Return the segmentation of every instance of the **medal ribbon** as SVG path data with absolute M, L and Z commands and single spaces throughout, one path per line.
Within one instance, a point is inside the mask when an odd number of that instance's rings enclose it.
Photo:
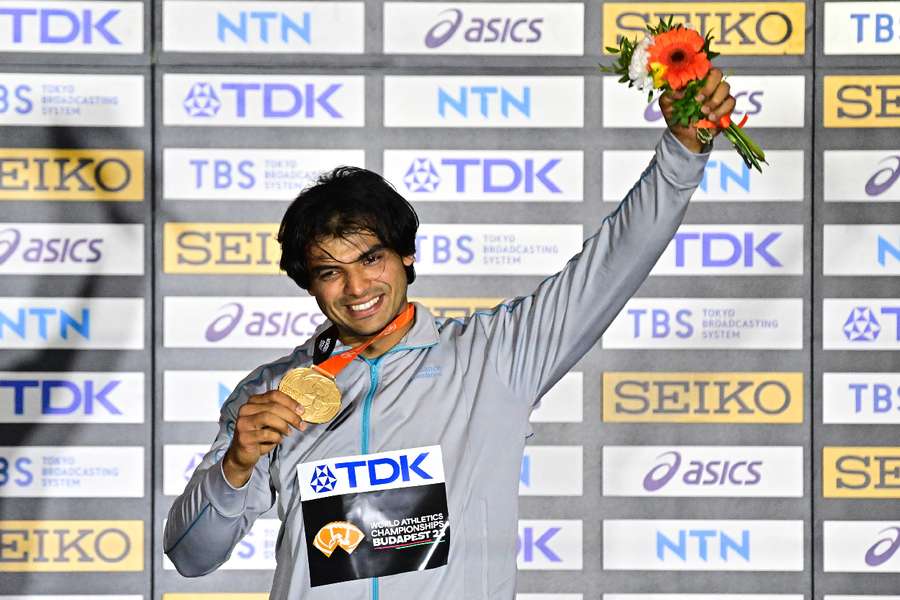
M 317 365 L 313 365 L 312 368 L 333 380 L 342 370 L 369 346 L 376 341 L 392 334 L 412 321 L 415 313 L 415 308 L 412 303 L 408 303 L 405 309 L 390 323 L 376 335 L 364 343 L 354 348 L 331 357 Z

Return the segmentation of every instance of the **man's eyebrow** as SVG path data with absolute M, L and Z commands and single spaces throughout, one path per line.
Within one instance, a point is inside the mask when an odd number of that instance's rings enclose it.
M 372 255 L 385 249 L 385 244 L 376 244 L 364 251 L 356 258 L 350 261 L 340 261 L 329 254 L 325 253 L 325 256 L 320 256 L 318 260 L 328 261 L 329 264 L 323 264 L 315 266 L 311 270 L 312 273 L 316 273 L 333 268 L 337 265 L 348 264 L 352 264 L 364 260 Z

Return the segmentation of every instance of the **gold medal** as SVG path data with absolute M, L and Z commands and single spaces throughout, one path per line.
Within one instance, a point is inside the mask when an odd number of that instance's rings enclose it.
M 312 423 L 318 424 L 328 422 L 338 414 L 341 406 L 341 394 L 334 380 L 314 368 L 303 367 L 292 369 L 286 373 L 279 384 L 278 389 L 290 397 L 304 407 L 303 420 Z

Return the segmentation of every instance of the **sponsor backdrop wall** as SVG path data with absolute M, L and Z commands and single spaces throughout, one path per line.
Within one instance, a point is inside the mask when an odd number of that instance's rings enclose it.
M 666 14 L 713 32 L 738 105 L 771 162 L 763 175 L 753 172 L 720 140 L 681 228 L 647 281 L 588 355 L 543 399 L 521 467 L 518 558 L 520 600 L 807 599 L 900 598 L 900 468 L 896 427 L 900 420 L 900 141 L 900 2 L 475 2 L 3 0 L 0 4 L 0 216 L 0 598 L 263 599 L 270 585 L 279 521 L 265 514 L 216 574 L 184 580 L 163 556 L 161 534 L 167 511 L 215 434 L 219 405 L 245 373 L 303 341 L 323 319 L 314 302 L 279 272 L 275 230 L 288 201 L 321 171 L 346 163 L 381 171 L 419 210 L 418 273 L 411 295 L 444 316 L 460 316 L 530 290 L 564 264 L 640 176 L 664 127 L 660 112 L 595 68 L 612 57 L 602 49 Z

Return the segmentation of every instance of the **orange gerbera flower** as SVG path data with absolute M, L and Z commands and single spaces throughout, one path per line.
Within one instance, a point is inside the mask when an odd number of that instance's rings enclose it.
M 675 90 L 680 89 L 693 80 L 705 77 L 711 66 L 706 54 L 702 51 L 704 40 L 697 31 L 685 28 L 676 28 L 655 36 L 654 41 L 649 50 L 649 63 L 659 63 L 665 67 L 664 75 L 670 87 Z

